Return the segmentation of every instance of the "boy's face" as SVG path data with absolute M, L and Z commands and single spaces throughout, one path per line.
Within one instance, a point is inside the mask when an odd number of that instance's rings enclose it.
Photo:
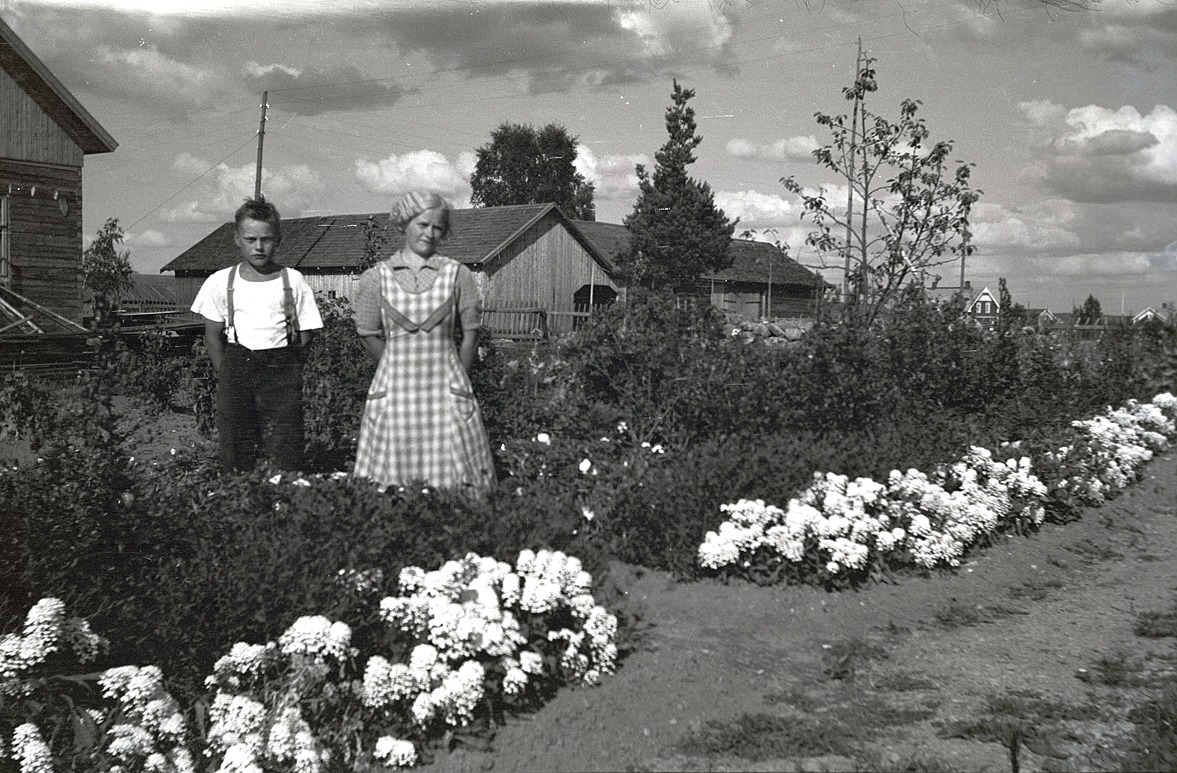
M 234 240 L 239 250 L 242 259 L 258 270 L 271 266 L 273 262 L 273 257 L 280 241 L 272 224 L 267 222 L 247 218 L 242 221 L 235 231 Z

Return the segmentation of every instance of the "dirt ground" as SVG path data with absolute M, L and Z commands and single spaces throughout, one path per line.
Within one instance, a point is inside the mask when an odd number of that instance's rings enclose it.
M 460 748 L 439 757 L 426 771 L 799 770 L 1011 770 L 1009 751 L 998 739 L 942 738 L 953 724 L 978 719 L 991 696 L 1030 696 L 1056 706 L 1113 705 L 1124 696 L 1083 680 L 1100 662 L 1165 663 L 1173 650 L 1172 639 L 1142 639 L 1132 632 L 1140 612 L 1172 610 L 1177 586 L 1177 454 L 1171 452 L 1147 465 L 1144 479 L 1104 506 L 1087 510 L 1077 523 L 1047 527 L 1031 538 L 1011 537 L 972 555 L 958 572 L 837 594 L 803 587 L 762 587 L 706 581 L 680 585 L 661 573 L 619 568 L 631 597 L 645 606 L 645 644 L 599 687 L 565 691 L 536 715 L 512 721 L 498 732 L 491 752 Z M 751 760 L 735 754 L 683 753 L 682 741 L 710 723 L 746 714 L 780 713 L 780 696 L 803 694 L 812 701 L 809 715 L 818 717 L 856 691 L 859 698 L 905 681 L 907 686 L 888 695 L 935 709 L 924 719 L 886 728 L 859 754 L 810 757 L 790 754 Z M 1087 771 L 1116 769 L 1114 750 L 1125 742 L 1126 725 L 1106 719 L 1069 725 L 1071 732 L 1020 748 L 1020 770 Z M 831 677 L 830 653 L 854 641 L 877 646 L 888 655 L 849 680 Z
M 1103 707 L 1104 713 L 1122 716 L 1133 696 L 1082 680 L 1101 663 L 1172 665 L 1173 640 L 1137 638 L 1132 630 L 1141 611 L 1173 611 L 1177 597 L 1177 451 L 1171 451 L 1146 465 L 1144 478 L 1105 506 L 1087 509 L 1077 523 L 1046 527 L 1030 538 L 1010 537 L 972 554 L 958 571 L 838 594 L 805 587 L 767 587 L 712 581 L 677 583 L 664 573 L 618 565 L 615 578 L 644 613 L 640 644 L 599 687 L 565 690 L 536 714 L 507 721 L 488 752 L 461 745 L 419 769 L 451 773 L 474 771 L 935 770 L 1010 771 L 1010 751 L 998 739 L 947 737 L 946 728 L 981 717 L 993 696 L 1030 696 L 1055 706 Z M 684 751 L 683 742 L 711 724 L 747 715 L 782 715 L 791 703 L 820 731 L 824 717 L 835 734 L 855 719 L 844 711 L 873 697 L 887 701 L 894 712 L 913 705 L 922 708 L 909 719 L 870 733 L 850 753 L 809 755 L 778 746 L 777 752 L 752 754 L 737 743 L 726 751 Z M 1020 747 L 1020 771 L 1092 771 L 1118 769 L 1114 752 L 1124 746 L 1129 725 L 1106 718 L 1067 725 L 1069 732 Z M 177 447 L 213 449 L 195 434 L 190 419 L 167 413 L 132 428 L 143 461 L 162 460 Z M 884 653 L 872 659 L 832 658 L 846 651 Z

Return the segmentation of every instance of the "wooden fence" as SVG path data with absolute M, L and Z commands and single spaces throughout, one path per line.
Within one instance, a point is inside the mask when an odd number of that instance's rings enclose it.
M 590 311 L 551 311 L 541 308 L 505 308 L 491 307 L 482 309 L 482 325 L 493 337 L 517 340 L 545 340 L 553 336 L 568 333 L 580 328 L 590 316 Z

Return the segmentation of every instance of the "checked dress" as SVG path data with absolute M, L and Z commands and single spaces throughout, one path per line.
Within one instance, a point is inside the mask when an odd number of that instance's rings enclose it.
M 456 309 L 455 296 L 459 263 L 446 258 L 431 286 L 419 292 L 408 291 L 397 282 L 386 262 L 378 265 L 381 301 L 381 317 L 385 346 L 368 394 L 361 424 L 354 474 L 385 486 L 419 483 L 448 488 L 467 488 L 479 496 L 490 491 L 494 479 L 488 439 L 469 378 L 460 361 L 454 341 Z

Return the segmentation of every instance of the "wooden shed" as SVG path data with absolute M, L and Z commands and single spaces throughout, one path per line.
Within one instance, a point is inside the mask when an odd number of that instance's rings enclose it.
M 774 245 L 764 242 L 733 239 L 730 245 L 731 267 L 718 272 L 704 274 L 697 289 L 699 297 L 709 297 L 714 307 L 751 319 L 795 317 L 810 317 L 814 315 L 817 295 L 826 284 L 817 274 L 805 268 L 790 258 Z M 629 250 L 629 230 L 623 225 L 607 223 L 575 221 L 575 225 L 597 248 L 607 261 L 615 262 L 617 256 Z
M 17 36 L 13 30 L 0 19 L 0 286 L 9 317 L 13 303 L 25 301 L 42 310 L 79 324 L 84 315 L 81 266 L 82 244 L 82 169 L 85 155 L 115 151 L 117 143 Z
M 613 301 L 622 291 L 610 266 L 578 228 L 552 203 L 452 210 L 450 234 L 442 244 L 439 252 L 466 264 L 478 279 L 484 308 L 483 325 L 496 333 L 520 336 L 568 330 L 593 307 Z M 365 252 L 365 224 L 370 218 L 388 239 L 383 255 L 401 247 L 401 234 L 389 226 L 387 213 L 288 219 L 282 221 L 282 239 L 276 258 L 280 264 L 301 270 L 314 290 L 328 297 L 352 298 Z M 177 303 L 187 308 L 207 276 L 239 260 L 233 241 L 233 223 L 224 224 L 160 269 L 175 272 Z

